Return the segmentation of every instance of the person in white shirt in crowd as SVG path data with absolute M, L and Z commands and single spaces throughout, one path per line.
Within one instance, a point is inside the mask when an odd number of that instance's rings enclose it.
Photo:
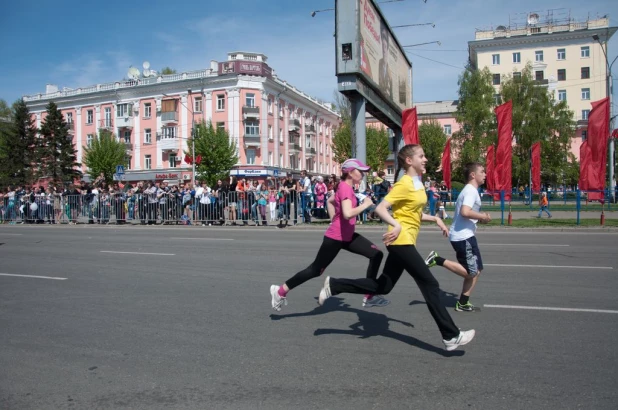
M 201 187 L 196 190 L 196 198 L 198 198 L 199 204 L 199 217 L 202 226 L 206 226 L 207 223 L 209 227 L 212 226 L 212 216 L 210 215 L 211 195 L 211 188 L 208 187 L 206 182 L 203 182 Z
M 158 206 L 157 192 L 158 188 L 151 180 L 147 184 L 147 188 L 145 189 L 144 194 L 147 199 L 147 225 L 155 225 L 157 218 L 157 204 Z
M 425 261 L 427 266 L 432 267 L 436 265 L 441 266 L 464 278 L 462 292 L 454 310 L 464 312 L 472 312 L 480 310 L 469 302 L 469 298 L 483 269 L 483 264 L 481 255 L 475 235 L 477 222 L 486 223 L 491 222 L 491 216 L 487 213 L 480 212 L 481 206 L 481 198 L 478 191 L 479 187 L 485 182 L 486 174 L 483 164 L 477 163 L 465 164 L 464 173 L 467 179 L 467 185 L 463 188 L 456 201 L 453 222 L 449 231 L 449 239 L 456 254 L 457 262 L 441 258 L 436 251 L 431 251 Z
M 301 170 L 301 178 L 299 182 L 302 190 L 301 199 L 301 211 L 299 215 L 305 223 L 311 223 L 311 211 L 310 206 L 312 193 L 311 190 L 311 180 L 308 176 L 306 170 Z

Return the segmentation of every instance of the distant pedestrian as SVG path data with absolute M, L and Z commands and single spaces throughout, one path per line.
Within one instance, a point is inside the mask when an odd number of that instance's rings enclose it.
M 537 218 L 541 218 L 544 210 L 548 214 L 548 218 L 552 218 L 552 216 L 548 209 L 548 203 L 547 194 L 546 192 L 542 192 L 539 198 L 539 203 L 540 209 Z

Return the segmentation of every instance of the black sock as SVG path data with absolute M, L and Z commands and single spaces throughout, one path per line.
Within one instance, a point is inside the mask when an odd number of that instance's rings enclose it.
M 445 259 L 439 256 L 436 256 L 434 260 L 438 266 L 443 266 Z
M 460 297 L 459 301 L 460 305 L 466 305 L 469 301 L 469 296 L 463 295 L 463 293 Z

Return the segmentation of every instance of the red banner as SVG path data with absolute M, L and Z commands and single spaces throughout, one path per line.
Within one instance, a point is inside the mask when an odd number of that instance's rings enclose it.
M 498 142 L 496 150 L 496 190 L 505 192 L 505 200 L 510 201 L 512 188 L 512 101 L 509 101 L 495 108 L 495 113 L 497 117 L 498 125 Z
M 537 142 L 532 145 L 531 152 L 531 160 L 532 182 L 532 192 L 535 193 L 540 192 L 541 184 L 541 142 Z
M 443 179 L 445 182 L 445 184 L 450 191 L 451 187 L 451 150 L 450 146 L 451 138 L 448 138 L 446 142 L 442 157 L 441 164 Z
M 404 110 L 402 114 L 402 130 L 403 134 L 404 144 L 419 144 L 418 125 L 417 112 L 416 107 Z
M 578 186 L 579 190 L 584 191 L 588 190 L 588 171 L 590 167 L 590 150 L 588 146 L 588 141 L 584 141 L 580 147 L 580 172 Z
M 588 120 L 588 145 L 590 152 L 590 160 L 587 174 L 588 190 L 597 192 L 589 192 L 588 197 L 589 200 L 601 200 L 604 198 L 603 191 L 605 187 L 606 167 L 608 154 L 609 126 L 609 97 L 604 99 L 591 103 L 592 107 Z
M 495 190 L 495 150 L 493 145 L 489 145 L 487 149 L 486 160 L 486 167 L 485 165 L 486 173 L 486 182 L 485 180 L 486 191 L 490 193 Z

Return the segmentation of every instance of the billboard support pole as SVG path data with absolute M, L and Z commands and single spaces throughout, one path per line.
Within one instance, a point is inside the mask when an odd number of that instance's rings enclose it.
M 352 156 L 364 163 L 366 163 L 366 121 L 365 117 L 366 107 L 365 97 L 359 95 L 351 99 L 352 107 L 352 119 L 354 134 L 352 149 Z

